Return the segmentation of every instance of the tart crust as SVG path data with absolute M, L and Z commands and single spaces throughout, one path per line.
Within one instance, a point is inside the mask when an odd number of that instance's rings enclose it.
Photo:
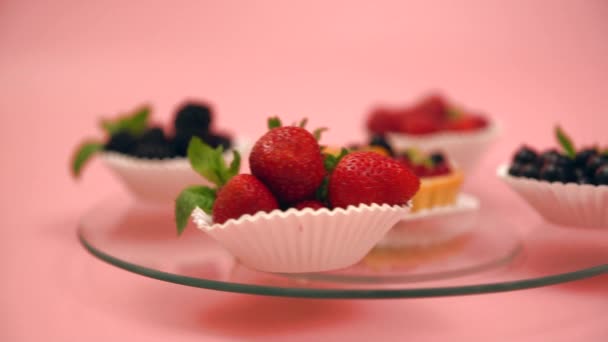
M 451 205 L 455 203 L 459 192 L 464 180 L 464 175 L 462 171 L 458 170 L 453 170 L 450 174 L 446 175 L 430 177 L 420 177 L 421 183 L 419 191 L 412 199 L 412 207 L 411 211 L 414 212 L 435 207 Z

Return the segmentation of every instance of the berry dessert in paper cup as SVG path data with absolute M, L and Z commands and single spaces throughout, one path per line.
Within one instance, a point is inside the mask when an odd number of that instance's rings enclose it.
M 348 267 L 362 260 L 392 226 L 408 214 L 407 204 L 419 188 L 419 178 L 406 167 L 391 158 L 372 152 L 348 152 L 345 148 L 337 155 L 324 154 L 318 140 L 320 131 L 309 132 L 302 126 L 282 126 L 277 118 L 268 121 L 270 130 L 255 143 L 249 156 L 250 174 L 239 174 L 239 157 L 227 165 L 220 154 L 213 154 L 212 149 L 196 138 L 191 141 L 188 154 L 193 168 L 215 186 L 191 186 L 182 192 L 176 201 L 176 221 L 179 233 L 185 228 L 190 217 L 198 228 L 216 240 L 245 265 L 261 271 L 286 273 L 302 273 L 328 271 Z
M 228 136 L 214 132 L 212 126 L 212 115 L 210 107 L 204 104 L 191 102 L 183 105 L 177 110 L 170 135 L 162 127 L 149 124 L 150 107 L 145 106 L 114 120 L 105 120 L 100 124 L 107 135 L 106 141 L 89 140 L 79 146 L 74 155 L 72 162 L 72 174 L 79 178 L 85 165 L 93 156 L 98 155 L 104 163 L 126 187 L 138 201 L 170 204 L 185 186 L 200 183 L 200 178 L 192 169 L 186 156 L 188 144 L 192 137 L 198 137 L 214 148 L 227 151 L 226 155 L 230 157 L 230 149 L 235 148 L 245 150 L 244 143 L 234 148 L 232 139 Z
M 498 125 L 485 116 L 462 109 L 450 103 L 439 95 L 431 95 L 411 106 L 400 108 L 379 107 L 372 111 L 367 118 L 367 129 L 370 134 L 386 136 L 386 138 L 398 152 L 410 148 L 417 148 L 427 152 L 438 150 L 442 150 L 452 158 L 458 166 L 467 172 L 471 171 L 488 147 L 496 138 L 499 132 Z
M 556 131 L 556 136 L 561 146 L 561 151 L 551 149 L 540 153 L 536 150 L 528 146 L 522 146 L 514 155 L 510 165 L 503 165 L 498 168 L 498 176 L 549 222 L 562 226 L 573 227 L 608 229 L 608 149 L 601 149 L 597 147 L 589 147 L 577 150 L 569 137 L 558 127 Z
M 366 145 L 351 145 L 350 149 L 358 151 L 372 151 L 392 158 L 408 168 L 420 178 L 420 188 L 411 201 L 411 213 L 395 225 L 380 242 L 377 246 L 382 248 L 395 247 L 423 247 L 443 243 L 469 232 L 477 226 L 479 202 L 474 196 L 460 193 L 464 178 L 464 173 L 442 151 L 435 151 L 427 153 L 415 148 L 409 148 L 399 152 L 382 136 L 374 134 Z M 335 148 L 328 148 L 327 152 L 335 154 L 340 150 Z

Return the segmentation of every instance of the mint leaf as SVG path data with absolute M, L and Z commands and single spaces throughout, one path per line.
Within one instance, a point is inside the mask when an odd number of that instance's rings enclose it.
M 150 109 L 147 105 L 132 115 L 128 121 L 127 126 L 127 131 L 137 136 L 142 134 L 145 130 L 147 126 L 150 112 Z
M 175 202 L 175 217 L 178 236 L 182 233 L 187 225 L 189 219 L 192 212 L 197 206 L 211 216 L 214 202 L 216 198 L 216 190 L 205 186 L 193 186 L 188 188 L 187 188 L 180 193 Z
M 282 123 L 280 119 L 277 117 L 270 117 L 268 120 L 268 129 L 271 130 L 275 128 L 277 128 L 282 127 Z
M 240 170 L 241 158 L 240 154 L 237 150 L 233 150 L 233 158 L 230 165 L 229 169 L 230 179 L 238 174 Z
M 216 151 L 197 137 L 193 137 L 190 142 L 187 151 L 187 155 L 190 163 L 193 169 L 207 180 L 219 186 L 223 185 L 222 177 L 219 175 L 220 171 L 220 167 L 218 164 L 218 159 L 215 155 Z
M 223 155 L 223 148 L 220 144 L 215 150 L 205 143 L 198 137 L 193 137 L 190 142 L 188 147 L 187 154 L 190 163 L 193 169 L 207 180 L 220 187 L 226 184 L 231 178 L 237 174 L 240 168 L 240 155 L 236 151 L 235 158 L 229 168 L 227 165 Z
M 313 131 L 313 133 L 312 133 L 316 140 L 319 141 L 321 139 L 322 133 L 328 130 L 327 128 L 318 128 Z
M 566 133 L 562 130 L 560 126 L 556 126 L 555 131 L 555 132 L 557 139 L 566 155 L 572 159 L 576 158 L 576 151 L 573 145 L 572 141 Z
M 117 119 L 113 120 L 102 120 L 101 125 L 104 130 L 110 135 L 113 135 L 119 132 L 124 131 L 128 132 L 136 136 L 141 135 L 145 130 L 147 126 L 150 112 L 150 108 L 146 106 L 129 115 L 123 116 Z
M 104 145 L 101 143 L 93 141 L 89 141 L 82 144 L 78 147 L 72 159 L 71 170 L 74 177 L 77 178 L 79 177 L 84 166 L 89 159 L 95 154 L 99 151 L 103 149 Z

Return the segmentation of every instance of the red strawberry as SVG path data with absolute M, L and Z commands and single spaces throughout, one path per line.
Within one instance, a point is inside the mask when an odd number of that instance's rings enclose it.
M 371 132 L 382 135 L 387 132 L 393 131 L 397 131 L 399 127 L 399 115 L 388 110 L 383 108 L 378 108 L 371 113 L 368 118 L 367 123 L 367 129 Z
M 332 206 L 345 208 L 349 205 L 370 204 L 375 203 L 380 204 L 399 205 L 404 204 L 415 195 L 420 185 L 420 180 L 414 173 L 399 162 L 388 157 L 372 152 L 353 152 L 342 158 L 331 175 L 329 182 L 329 200 Z
M 241 174 L 233 177 L 221 188 L 213 205 L 213 217 L 214 223 L 223 223 L 230 219 L 237 219 L 243 215 L 248 214 L 252 215 L 260 211 L 269 212 L 278 208 L 278 203 L 267 187 L 254 176 L 247 174 Z
M 440 122 L 432 117 L 419 114 L 415 112 L 407 112 L 402 115 L 399 131 L 403 133 L 417 135 L 421 135 L 434 133 L 440 130 L 441 126 Z
M 463 114 L 455 119 L 450 120 L 445 123 L 445 129 L 455 131 L 471 131 L 480 129 L 486 127 L 488 123 L 487 119 L 483 117 L 478 115 L 467 114 Z
M 300 127 L 279 127 L 272 129 L 260 138 L 255 144 L 249 157 L 249 161 L 252 174 L 262 181 L 282 203 L 290 204 L 313 198 L 316 190 L 321 184 L 326 173 L 320 147 L 316 139 L 311 133 Z
M 445 100 L 441 95 L 437 94 L 433 94 L 424 98 L 410 110 L 422 116 L 428 117 L 435 120 L 444 120 L 447 116 L 447 104 Z
M 317 210 L 325 207 L 321 202 L 314 200 L 310 200 L 306 201 L 303 201 L 295 205 L 295 209 L 301 210 L 306 208 L 310 208 L 314 210 Z

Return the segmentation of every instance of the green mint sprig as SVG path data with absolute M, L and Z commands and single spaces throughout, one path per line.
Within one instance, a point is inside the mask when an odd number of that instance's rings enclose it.
M 150 107 L 144 106 L 133 113 L 114 120 L 109 120 L 105 119 L 101 121 L 101 126 L 110 136 L 119 132 L 124 131 L 136 136 L 141 135 L 145 130 L 148 125 L 150 111 Z
M 197 206 L 210 215 L 218 192 L 230 179 L 240 172 L 241 157 L 238 151 L 233 150 L 233 158 L 229 166 L 226 162 L 223 155 L 223 147 L 219 146 L 215 149 L 206 144 L 199 137 L 193 137 L 188 145 L 187 156 L 191 166 L 197 173 L 215 185 L 215 187 L 199 186 L 192 186 L 183 190 L 176 199 L 175 204 L 175 221 L 178 235 L 181 234 L 187 225 L 190 215 Z
M 74 178 L 80 177 L 82 171 L 88 160 L 99 151 L 103 150 L 104 144 L 96 141 L 88 141 L 81 144 L 76 150 L 72 158 L 71 169 L 72 174 Z
M 102 120 L 100 124 L 101 128 L 110 136 L 119 132 L 124 131 L 136 136 L 142 134 L 148 126 L 150 107 L 145 106 L 132 113 L 114 120 Z M 70 164 L 72 176 L 76 178 L 80 177 L 83 169 L 90 159 L 104 148 L 104 143 L 94 140 L 90 140 L 78 145 L 74 153 Z
M 555 133 L 556 137 L 564 152 L 569 158 L 574 159 L 576 156 L 576 150 L 573 143 L 572 142 L 571 138 L 563 131 L 559 125 L 555 127 Z
M 191 186 L 182 191 L 177 198 L 175 204 L 175 217 L 178 235 L 181 235 L 186 227 L 190 216 L 193 210 L 197 207 L 201 208 L 207 214 L 211 215 L 214 202 L 216 198 L 217 190 L 206 186 Z

